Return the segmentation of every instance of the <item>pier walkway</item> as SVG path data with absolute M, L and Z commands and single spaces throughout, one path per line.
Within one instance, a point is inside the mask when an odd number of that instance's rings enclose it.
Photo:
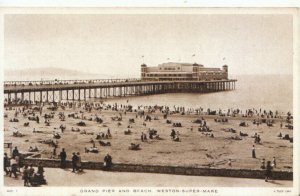
M 50 81 L 22 81 L 16 82 L 10 81 L 4 82 L 4 92 L 5 98 L 8 103 L 14 100 L 29 100 L 33 102 L 59 102 L 62 100 L 85 100 L 88 98 L 102 98 L 128 96 L 135 96 L 153 94 L 181 92 L 200 93 L 217 92 L 219 91 L 234 90 L 236 80 L 232 79 L 228 80 L 196 81 L 195 80 L 187 81 L 152 81 L 136 79 L 118 79 L 114 80 L 70 80 L 60 81 L 56 80 Z

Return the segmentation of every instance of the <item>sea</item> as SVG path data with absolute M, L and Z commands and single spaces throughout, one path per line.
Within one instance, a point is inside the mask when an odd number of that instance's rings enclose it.
M 243 110 L 250 109 L 256 109 L 269 110 L 281 112 L 293 112 L 293 81 L 292 76 L 284 75 L 260 75 L 256 76 L 250 75 L 245 75 L 243 76 L 236 76 L 237 81 L 235 90 L 203 94 L 199 93 L 172 93 L 155 95 L 132 97 L 124 97 L 110 100 L 109 103 L 118 102 L 116 103 L 130 104 L 134 106 L 139 105 L 165 105 L 170 107 L 177 106 L 183 106 L 187 108 L 197 108 L 201 107 L 205 109 L 209 108 L 215 110 L 239 109 Z
M 237 75 L 230 78 L 237 79 L 235 90 L 210 93 L 173 93 L 142 96 L 118 97 L 105 100 L 103 101 L 112 104 L 116 103 L 121 104 L 129 104 L 135 107 L 140 106 L 158 105 L 161 106 L 178 107 L 182 106 L 186 108 L 202 108 L 206 109 L 209 108 L 215 110 L 239 109 L 243 110 L 256 108 L 254 109 L 270 110 L 284 113 L 289 112 L 293 112 L 293 75 Z M 30 80 L 38 80 L 39 76 L 31 76 Z M 69 79 L 88 79 L 88 77 L 80 78 L 66 78 Z M 12 80 L 15 78 L 6 78 L 6 80 Z M 99 101 L 101 100 L 95 99 L 92 101 Z M 95 75 L 94 77 L 89 79 L 95 79 Z M 64 77 L 56 77 L 60 79 Z

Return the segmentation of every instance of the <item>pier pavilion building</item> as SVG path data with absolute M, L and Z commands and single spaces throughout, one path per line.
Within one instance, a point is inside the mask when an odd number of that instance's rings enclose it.
M 227 80 L 228 78 L 228 65 L 224 65 L 221 70 L 221 68 L 212 68 L 204 67 L 203 65 L 195 63 L 194 64 L 188 63 L 167 62 L 169 63 L 163 63 L 153 67 L 149 67 L 145 64 L 141 64 L 141 79 L 144 80 L 172 80 L 176 81 L 181 80 L 189 81 L 193 80 L 198 81 L 223 80 Z

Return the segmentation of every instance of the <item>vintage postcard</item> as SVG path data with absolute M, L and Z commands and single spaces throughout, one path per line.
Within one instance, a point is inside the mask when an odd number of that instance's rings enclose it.
M 3 169 L 1 194 L 6 195 L 228 195 L 299 195 L 299 135 L 297 131 L 299 115 L 299 58 L 299 10 L 295 8 L 151 8 L 133 8 L 4 8 L 1 13 L 2 33 L 2 95 L 1 112 Z

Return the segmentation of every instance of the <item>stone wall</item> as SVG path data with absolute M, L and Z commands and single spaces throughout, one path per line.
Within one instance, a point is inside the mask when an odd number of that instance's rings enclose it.
M 236 169 L 212 168 L 197 167 L 197 168 L 190 167 L 172 166 L 148 165 L 132 164 L 114 163 L 110 170 L 110 171 L 127 172 L 157 173 L 166 174 L 186 175 L 201 176 L 219 176 L 228 177 L 251 178 L 255 178 L 260 179 L 264 178 L 264 170 Z M 24 159 L 24 163 L 30 165 L 37 166 L 39 162 L 45 167 L 58 168 L 60 167 L 60 159 L 53 159 L 35 158 L 29 157 Z M 273 171 L 273 178 L 277 180 L 293 180 L 293 172 L 283 171 Z M 83 161 L 82 164 L 83 169 L 95 169 L 100 170 L 104 169 L 103 166 L 103 162 L 95 162 Z M 72 167 L 72 163 L 68 159 L 67 163 L 67 167 L 70 168 Z

